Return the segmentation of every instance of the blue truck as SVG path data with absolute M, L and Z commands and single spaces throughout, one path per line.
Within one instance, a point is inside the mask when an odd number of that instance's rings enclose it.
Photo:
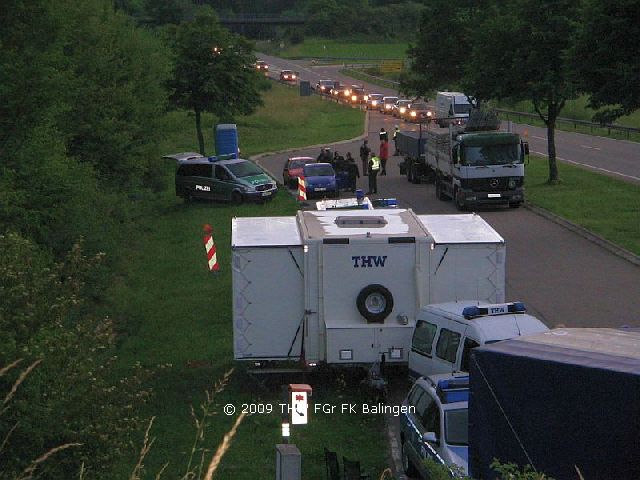
M 583 479 L 640 479 L 640 467 L 640 335 L 637 331 L 600 328 L 578 328 L 574 329 L 558 329 L 477 347 L 472 352 L 470 367 L 469 434 L 469 469 L 473 479 L 494 479 L 498 475 L 489 467 L 494 459 L 523 466 L 530 465 L 537 471 L 559 480 L 579 478 L 578 469 Z

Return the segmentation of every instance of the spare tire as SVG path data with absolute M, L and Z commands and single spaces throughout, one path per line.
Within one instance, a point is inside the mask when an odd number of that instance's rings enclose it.
M 391 313 L 394 303 L 392 294 L 387 288 L 379 284 L 372 284 L 363 288 L 358 295 L 356 303 L 358 310 L 362 316 L 366 319 L 368 323 L 383 323 L 385 318 Z

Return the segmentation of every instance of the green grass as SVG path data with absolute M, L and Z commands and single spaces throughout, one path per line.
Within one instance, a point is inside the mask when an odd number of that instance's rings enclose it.
M 277 44 L 259 43 L 256 47 L 261 51 L 279 56 L 283 58 L 316 58 L 320 59 L 324 58 L 353 59 L 405 59 L 408 43 L 366 43 L 346 42 L 337 40 L 306 38 L 303 43 L 296 45 L 286 45 L 282 50 Z
M 548 162 L 547 158 L 533 157 L 527 168 L 526 190 L 528 201 L 563 217 L 572 222 L 580 225 L 640 256 L 640 188 L 636 185 L 560 162 L 558 161 L 560 185 L 548 185 Z
M 120 247 L 122 262 L 109 290 L 104 310 L 118 322 L 121 334 L 118 347 L 119 365 L 124 370 L 137 362 L 155 371 L 150 386 L 156 395 L 138 413 L 144 419 L 156 417 L 151 434 L 155 441 L 146 461 L 146 478 L 152 478 L 168 462 L 163 478 L 179 478 L 184 475 L 195 431 L 190 407 L 198 411 L 207 391 L 231 368 L 236 367 L 228 386 L 215 397 L 215 415 L 210 416 L 201 446 L 206 449 L 205 466 L 236 418 L 223 415 L 221 407 L 229 402 L 240 408 L 242 402 L 267 402 L 274 405 L 281 401 L 279 383 L 264 389 L 234 364 L 232 349 L 231 244 L 231 219 L 235 216 L 293 216 L 297 206 L 291 196 L 282 190 L 273 201 L 264 205 L 246 204 L 238 207 L 225 204 L 198 202 L 188 205 L 177 199 L 171 188 L 149 208 L 149 214 L 137 224 L 136 235 Z M 348 138 L 361 134 L 363 126 L 363 113 L 312 97 L 299 97 L 286 87 L 275 85 L 265 96 L 265 106 L 252 116 L 238 119 L 240 143 L 243 153 L 249 154 Z M 321 478 L 324 465 L 323 446 L 361 461 L 370 471 L 379 473 L 385 466 L 386 446 L 382 417 L 357 415 L 316 415 L 308 426 L 293 429 L 293 440 L 303 453 L 305 478 Z M 275 411 L 270 415 L 255 415 L 246 417 L 221 464 L 217 478 L 251 479 L 275 477 L 275 444 L 280 442 L 280 413 Z M 193 117 L 183 112 L 169 114 L 166 120 L 171 132 L 160 147 L 167 153 L 195 149 L 196 140 Z M 331 403 L 361 402 L 367 399 L 356 382 L 353 389 L 330 377 L 315 385 L 314 400 Z M 207 271 L 201 226 L 206 223 L 213 225 L 221 271 L 213 275 Z M 142 430 L 133 442 L 130 454 L 114 467 L 113 479 L 127 478 L 135 465 L 142 440 Z M 170 184 L 173 179 L 173 166 L 167 161 L 165 173 Z M 207 149 L 211 147 L 213 129 L 206 129 Z M 205 114 L 204 125 L 213 125 L 214 118 Z

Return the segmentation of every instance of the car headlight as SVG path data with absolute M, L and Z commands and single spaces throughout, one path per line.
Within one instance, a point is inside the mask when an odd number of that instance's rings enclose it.
M 404 107 L 402 107 L 398 110 L 400 110 L 400 114 L 401 112 L 402 114 L 406 112 L 406 108 Z
M 291 78 L 294 79 L 296 78 L 296 75 L 292 75 Z
M 357 96 L 356 95 L 352 95 L 351 99 L 352 101 L 356 101 L 357 100 Z
M 372 101 L 372 106 L 377 106 L 378 102 L 375 100 Z
M 364 95 L 364 101 L 368 101 L 368 95 Z
M 417 116 L 417 112 L 415 111 L 411 111 L 410 114 L 411 117 L 415 117 Z

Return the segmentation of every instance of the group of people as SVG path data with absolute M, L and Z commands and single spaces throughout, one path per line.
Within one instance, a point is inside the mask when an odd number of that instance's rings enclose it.
M 384 128 L 381 128 L 379 134 L 380 143 L 378 154 L 371 150 L 366 139 L 364 141 L 360 148 L 360 156 L 362 164 L 362 172 L 364 176 L 368 176 L 368 190 L 367 194 L 373 194 L 377 193 L 377 175 L 386 176 L 386 167 L 389 156 L 389 145 L 388 134 Z M 346 172 L 348 179 L 349 188 L 355 192 L 357 178 L 360 178 L 360 173 L 357 165 L 350 152 L 347 152 L 346 158 L 340 155 L 337 151 L 332 155 L 330 149 L 326 147 L 321 150 L 320 154 L 317 158 L 318 162 L 330 163 L 337 172 Z M 396 142 L 396 137 L 399 130 L 397 124 L 393 133 L 394 144 Z M 394 154 L 398 154 L 397 145 Z
M 378 154 L 371 150 L 368 144 L 368 140 L 365 139 L 360 149 L 360 156 L 362 163 L 363 174 L 369 177 L 369 190 L 367 194 L 377 193 L 377 175 L 386 176 L 386 167 L 389 156 L 389 145 L 388 134 L 384 128 L 381 128 L 379 135 L 380 144 Z M 398 126 L 394 132 L 394 142 L 397 132 Z

